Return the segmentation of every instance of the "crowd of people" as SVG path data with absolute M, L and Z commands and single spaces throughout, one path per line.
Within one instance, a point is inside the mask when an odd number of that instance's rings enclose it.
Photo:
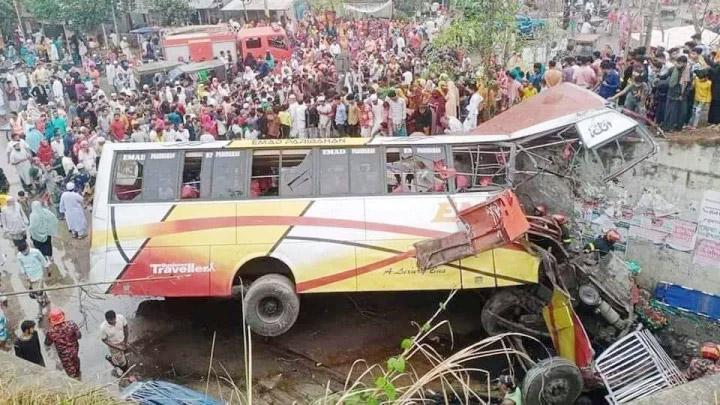
M 619 58 L 608 52 L 595 51 L 592 55 L 563 57 L 559 62 L 551 61 L 547 70 L 541 64 L 535 64 L 534 72 L 543 72 L 543 85 L 551 87 L 562 82 L 571 82 L 596 92 L 610 102 L 622 107 L 631 115 L 653 125 L 657 125 L 667 131 L 691 130 L 706 124 L 717 126 L 720 122 L 720 53 L 703 44 L 699 35 L 695 35 L 682 46 L 666 49 L 662 47 L 649 48 L 641 47 L 629 50 L 627 59 Z

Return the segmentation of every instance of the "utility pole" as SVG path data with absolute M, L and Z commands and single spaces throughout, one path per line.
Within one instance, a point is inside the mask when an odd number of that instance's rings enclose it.
M 22 23 L 21 15 L 17 1 L 18 0 L 13 0 L 13 3 L 15 11 L 17 16 L 18 22 L 18 28 L 23 39 L 25 36 L 25 31 L 23 26 Z
M 111 3 L 111 10 L 114 27 L 116 36 L 120 37 L 119 36 L 120 33 L 119 33 L 116 15 L 115 10 L 115 6 L 116 4 L 115 0 L 112 0 Z M 117 44 L 113 44 L 114 46 Z
M 640 18 L 641 24 L 639 34 L 639 44 L 644 44 L 644 37 L 645 33 L 644 28 L 646 24 L 646 14 L 644 11 L 644 0 L 640 0 L 638 13 L 637 14 Z M 630 30 L 632 33 L 632 18 L 630 24 Z M 630 40 L 632 42 L 632 35 Z M 629 47 L 630 50 L 633 47 Z M 628 45 L 629 46 L 629 42 Z
M 269 7 L 268 0 L 264 0 L 264 5 L 265 15 L 269 22 L 270 18 L 270 12 Z
M 101 23 L 101 25 L 104 41 L 106 51 L 108 48 L 109 50 L 109 45 L 108 38 L 105 26 L 105 23 Z

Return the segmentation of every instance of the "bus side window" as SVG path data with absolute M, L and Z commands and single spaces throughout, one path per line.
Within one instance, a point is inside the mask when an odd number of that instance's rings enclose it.
M 320 195 L 328 196 L 348 194 L 350 191 L 350 184 L 348 154 L 346 149 L 322 149 L 320 152 L 319 162 L 320 166 Z
M 510 152 L 508 148 L 490 145 L 464 145 L 462 146 L 453 146 L 452 151 L 454 169 L 449 177 L 454 177 L 456 187 L 456 191 L 461 192 L 471 190 L 486 188 L 496 188 L 507 184 L 508 163 Z
M 423 147 L 415 147 L 413 156 L 414 160 L 416 189 L 417 192 L 446 192 L 448 188 L 447 184 L 448 170 L 445 153 L 443 147 L 439 146 L 425 146 Z
M 253 155 L 250 191 L 250 198 L 273 196 L 278 196 L 279 173 L 280 159 L 280 151 L 263 151 L 255 151 Z
M 415 191 L 415 174 L 411 148 L 388 148 L 386 151 L 386 179 L 387 191 L 390 193 L 407 193 Z
M 279 194 L 282 197 L 305 196 L 313 195 L 313 162 L 311 150 L 284 150 L 281 155 Z
M 182 183 L 180 195 L 181 199 L 195 199 L 200 198 L 202 194 L 206 195 L 209 184 L 201 182 L 201 176 L 203 165 L 203 152 L 186 152 L 184 156 L 182 179 Z
M 145 168 L 150 175 L 145 177 L 143 188 L 143 201 L 155 201 L 162 202 L 175 200 L 178 187 L 178 181 L 180 177 L 177 157 L 179 153 L 173 152 L 149 152 L 146 157 Z
M 246 194 L 245 190 L 247 178 L 247 151 L 241 150 L 231 150 L 227 151 L 219 151 L 215 152 L 212 161 L 213 168 L 211 177 L 212 181 L 211 195 L 213 199 L 236 199 L 243 198 Z M 207 175 L 204 171 L 201 175 L 201 185 Z M 206 161 L 208 167 L 211 162 Z M 201 187 L 201 196 L 203 191 Z
M 117 155 L 115 165 L 115 175 L 112 195 L 114 201 L 119 202 L 137 201 L 141 199 L 143 184 L 143 174 L 145 153 L 136 153 L 134 154 L 121 154 Z
M 382 194 L 385 187 L 383 177 L 383 173 L 380 169 L 380 160 L 382 153 L 376 148 L 354 148 L 350 150 L 350 186 L 352 195 L 367 195 Z

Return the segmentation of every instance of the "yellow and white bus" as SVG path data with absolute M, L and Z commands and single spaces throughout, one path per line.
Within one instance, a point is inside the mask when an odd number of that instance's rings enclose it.
M 96 184 L 92 218 L 91 281 L 111 281 L 110 294 L 170 297 L 229 297 L 244 287 L 247 322 L 256 333 L 275 337 L 291 328 L 299 312 L 299 293 L 430 290 L 511 286 L 538 282 L 539 258 L 515 243 L 426 271 L 418 271 L 412 245 L 421 240 L 442 237 L 458 231 L 455 211 L 487 200 L 508 185 L 515 149 L 507 136 L 445 136 L 365 139 L 357 138 L 221 141 L 209 143 L 107 143 L 102 153 Z M 627 134 L 619 132 L 610 142 Z

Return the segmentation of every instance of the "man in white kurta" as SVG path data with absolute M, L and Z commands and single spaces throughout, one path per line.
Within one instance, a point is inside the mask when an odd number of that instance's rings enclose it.
M 74 191 L 75 187 L 74 182 L 69 182 L 66 187 L 67 191 L 63 192 L 60 199 L 59 211 L 64 214 L 68 228 L 74 238 L 80 239 L 87 236 L 87 222 L 84 207 L 84 200 L 81 195 Z
M 14 166 L 21 181 L 24 187 L 30 187 L 32 184 L 32 177 L 30 173 L 31 167 L 31 160 L 32 156 L 29 150 L 23 147 L 22 143 L 18 142 L 14 144 L 12 149 L 9 154 L 9 161 L 12 166 Z

